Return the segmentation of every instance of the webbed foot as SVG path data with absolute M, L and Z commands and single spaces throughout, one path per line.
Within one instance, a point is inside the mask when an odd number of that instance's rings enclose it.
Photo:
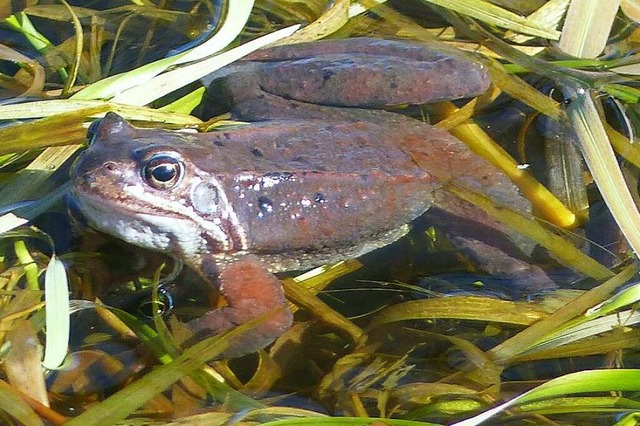
M 271 343 L 291 326 L 292 316 L 287 304 L 280 281 L 255 257 L 247 256 L 224 267 L 217 275 L 220 291 L 227 302 L 227 306 L 209 312 L 188 324 L 194 332 L 196 337 L 215 335 L 267 314 L 265 320 L 233 341 L 228 349 L 220 355 L 220 359 L 234 358 L 251 353 L 263 348 Z

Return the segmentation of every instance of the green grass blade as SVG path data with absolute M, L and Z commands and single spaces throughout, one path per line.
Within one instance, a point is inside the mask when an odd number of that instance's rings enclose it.
M 171 115 L 178 114 L 188 114 L 196 108 L 201 102 L 206 90 L 205 87 L 201 87 L 184 96 L 171 103 L 159 108 L 160 111 L 173 113 Z
M 147 81 L 159 74 L 177 61 L 174 56 L 169 58 L 165 58 L 143 66 L 129 72 L 116 75 L 102 79 L 90 85 L 73 95 L 70 99 L 80 100 L 103 99 L 109 99 L 113 97 L 118 93 L 129 88 L 134 87 Z
M 299 28 L 297 24 L 260 37 L 228 51 L 208 59 L 167 72 L 157 76 L 151 80 L 123 92 L 113 98 L 114 102 L 132 105 L 145 105 L 194 81 L 216 70 L 237 60 L 258 49 L 290 35 Z
M 640 300 L 640 283 L 636 283 L 635 285 L 631 286 L 616 294 L 602 303 L 588 310 L 583 317 L 586 319 L 591 319 L 609 314 L 624 307 L 634 304 Z
M 43 362 L 43 366 L 50 370 L 58 368 L 62 363 L 67 353 L 70 330 L 69 293 L 67 276 L 63 263 L 53 254 L 45 274 L 45 284 L 46 336 L 45 353 Z
M 502 411 L 517 404 L 522 404 L 540 400 L 581 393 L 624 391 L 640 391 L 640 370 L 630 370 L 589 370 L 565 375 L 549 381 L 505 403 L 472 418 L 454 424 L 451 426 L 472 426 L 480 424 Z
M 41 52 L 46 49 L 54 45 L 43 35 L 37 31 L 27 16 L 23 11 L 10 17 L 3 22 L 9 26 L 9 27 L 23 34 L 35 49 Z
M 39 290 L 38 277 L 38 266 L 31 255 L 23 239 L 21 239 L 14 242 L 14 249 L 16 257 L 23 266 L 25 273 L 26 283 L 26 287 L 30 290 L 36 291 Z
M 640 322 L 640 314 L 632 311 L 623 311 L 585 322 L 581 317 L 575 326 L 574 325 L 569 328 L 562 327 L 558 332 L 552 334 L 551 337 L 546 337 L 543 342 L 532 347 L 525 355 L 536 352 L 570 344 L 594 336 L 605 333 L 622 326 L 630 327 Z

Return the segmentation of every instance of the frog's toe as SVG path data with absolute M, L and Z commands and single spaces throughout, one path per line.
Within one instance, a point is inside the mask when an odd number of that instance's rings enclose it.
M 258 351 L 270 344 L 290 327 L 292 320 L 292 315 L 286 307 L 281 307 L 266 318 L 263 322 L 248 330 L 238 337 L 229 341 L 229 346 L 215 359 L 228 359 L 235 358 Z M 206 337 L 213 336 L 243 323 L 237 322 L 237 318 L 245 313 L 233 308 L 224 308 L 211 311 L 188 324 L 195 336 L 189 342 L 194 343 Z

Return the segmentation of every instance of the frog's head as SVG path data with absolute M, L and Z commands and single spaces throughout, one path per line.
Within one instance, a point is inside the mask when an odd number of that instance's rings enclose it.
M 204 155 L 204 146 L 189 145 L 190 136 L 184 133 L 163 131 L 139 131 L 115 113 L 109 113 L 101 121 L 92 125 L 90 131 L 91 145 L 76 161 L 72 169 L 75 196 L 81 211 L 95 228 L 145 248 L 172 253 L 178 256 L 194 260 L 203 253 L 240 251 L 246 249 L 246 235 L 218 180 L 210 174 L 202 170 L 190 161 L 193 156 Z

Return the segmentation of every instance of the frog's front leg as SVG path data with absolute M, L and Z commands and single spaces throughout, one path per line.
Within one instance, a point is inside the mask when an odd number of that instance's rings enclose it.
M 238 338 L 232 341 L 230 347 L 218 357 L 224 359 L 233 358 L 257 351 L 271 343 L 291 326 L 292 316 L 287 304 L 280 281 L 254 256 L 246 256 L 220 268 L 213 258 L 204 258 L 200 269 L 206 277 L 215 279 L 220 291 L 228 306 L 210 311 L 201 317 L 190 322 L 189 326 L 194 332 L 196 337 L 215 335 L 264 315 L 264 320 Z

